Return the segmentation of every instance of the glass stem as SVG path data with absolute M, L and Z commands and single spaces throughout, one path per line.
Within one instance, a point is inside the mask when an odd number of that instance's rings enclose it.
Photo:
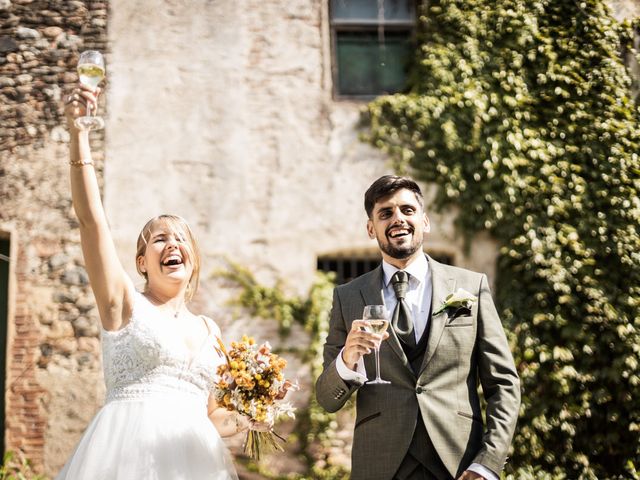
M 379 347 L 377 348 L 375 348 L 374 354 L 375 352 L 376 372 L 376 379 L 377 381 L 381 380 L 380 373 L 380 366 L 379 351 Z

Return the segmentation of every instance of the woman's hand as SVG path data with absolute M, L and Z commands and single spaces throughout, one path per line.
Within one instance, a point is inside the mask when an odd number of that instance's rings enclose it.
M 272 425 L 266 422 L 259 422 L 255 421 L 244 415 L 235 412 L 236 417 L 235 421 L 236 425 L 236 429 L 238 433 L 245 432 L 249 430 L 265 432 L 271 431 L 273 427 Z
M 70 130 L 78 130 L 74 123 L 76 118 L 88 115 L 87 105 L 89 105 L 91 114 L 95 116 L 98 106 L 98 98 L 101 92 L 101 88 L 97 88 L 94 92 L 90 87 L 80 84 L 78 84 L 70 93 L 64 97 L 65 110 L 65 114 L 68 126 Z
M 262 432 L 268 432 L 272 431 L 273 427 L 273 425 L 266 422 L 258 422 L 254 420 L 249 420 L 250 425 L 249 428 L 250 430 Z

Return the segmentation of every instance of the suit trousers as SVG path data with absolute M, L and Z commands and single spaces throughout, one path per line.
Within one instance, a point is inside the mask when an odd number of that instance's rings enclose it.
M 398 470 L 394 475 L 393 480 L 454 480 L 448 471 L 440 459 L 426 430 L 421 414 L 419 412 L 415 431 L 409 449 Z

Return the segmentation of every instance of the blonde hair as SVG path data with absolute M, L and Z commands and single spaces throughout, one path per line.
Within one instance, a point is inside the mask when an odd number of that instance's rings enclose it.
M 199 285 L 200 260 L 200 250 L 193 234 L 188 224 L 182 217 L 175 215 L 164 214 L 151 218 L 142 229 L 137 239 L 136 260 L 136 268 L 138 273 L 145 278 L 148 284 L 148 277 L 146 272 L 142 272 L 138 263 L 138 258 L 145 255 L 152 229 L 155 225 L 160 224 L 176 237 L 185 239 L 184 245 L 188 253 L 191 264 L 193 268 L 185 294 L 185 300 L 188 301 L 192 299 L 197 290 Z

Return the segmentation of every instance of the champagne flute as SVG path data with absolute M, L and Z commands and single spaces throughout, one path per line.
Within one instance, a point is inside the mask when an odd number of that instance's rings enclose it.
M 382 335 L 387 329 L 389 324 L 389 315 L 385 305 L 368 305 L 364 307 L 363 318 L 367 323 L 364 327 L 365 331 Z M 390 384 L 391 382 L 381 379 L 380 374 L 380 361 L 379 357 L 380 343 L 374 349 L 376 369 L 376 377 L 373 381 L 368 381 L 367 384 Z
M 88 50 L 81 53 L 78 62 L 77 69 L 80 83 L 95 90 L 105 75 L 105 64 L 103 55 L 99 52 L 94 50 Z M 97 130 L 104 128 L 104 120 L 100 117 L 91 115 L 91 105 L 87 103 L 87 115 L 76 119 L 74 123 L 77 128 L 83 130 Z

